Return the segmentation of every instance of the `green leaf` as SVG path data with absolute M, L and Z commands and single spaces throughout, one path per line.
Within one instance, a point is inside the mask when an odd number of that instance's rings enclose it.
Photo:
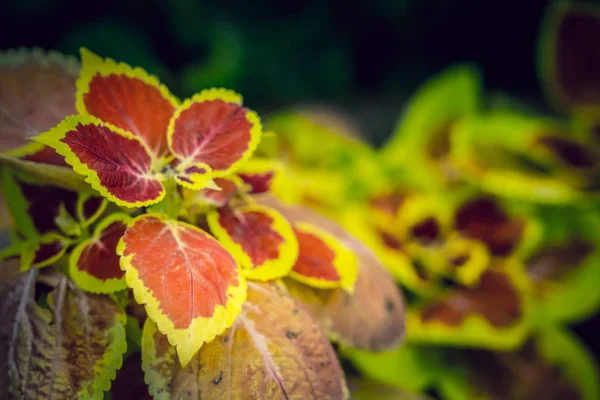
M 343 349 L 343 355 L 349 359 L 364 377 L 378 381 L 394 387 L 417 392 L 422 391 L 434 385 L 438 378 L 442 373 L 445 364 L 440 349 L 407 344 L 394 351 L 376 353 L 351 349 Z
M 10 168 L 6 167 L 2 169 L 2 191 L 6 205 L 13 220 L 16 228 L 25 238 L 34 238 L 38 236 L 38 233 L 31 217 L 28 213 L 28 202 L 21 190 L 15 179 L 15 172 Z

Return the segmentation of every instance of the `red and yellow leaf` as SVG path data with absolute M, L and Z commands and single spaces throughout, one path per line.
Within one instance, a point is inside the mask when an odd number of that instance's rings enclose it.
M 86 116 L 73 116 L 67 118 L 56 127 L 49 131 L 37 137 L 36 140 L 50 146 L 63 156 L 76 172 L 87 177 L 86 181 L 103 196 L 121 206 L 132 207 L 139 207 L 153 204 L 161 200 L 165 194 L 165 189 L 160 180 L 160 175 L 153 172 L 152 168 L 153 160 L 146 145 L 138 138 L 129 132 L 102 122 L 94 117 Z
M 251 159 L 238 171 L 238 175 L 248 187 L 248 193 L 253 194 L 259 194 L 269 192 L 272 186 L 276 185 L 281 176 L 283 166 L 279 161 L 255 157 Z
M 166 135 L 169 122 L 178 105 L 177 99 L 171 95 L 167 88 L 159 82 L 157 78 L 148 74 L 142 68 L 133 68 L 123 63 L 118 63 L 111 59 L 103 59 L 86 49 L 81 49 L 82 65 L 81 76 L 77 82 L 77 110 L 83 115 L 90 115 L 132 134 L 143 141 L 155 159 L 167 158 L 169 152 Z
M 182 365 L 186 366 L 203 343 L 212 341 L 216 335 L 220 334 L 233 323 L 246 297 L 246 283 L 234 258 L 209 234 L 194 226 L 150 214 L 138 217 L 130 225 L 116 251 L 121 257 L 121 268 L 125 271 L 127 284 L 133 290 L 136 301 L 145 305 L 149 318 L 156 322 L 160 331 L 168 337 L 171 344 L 176 347 Z
M 175 352 L 153 322 L 148 319 L 144 327 L 142 341 L 142 364 L 151 394 L 158 400 L 183 398 L 229 399 L 233 400 L 252 399 L 270 400 L 279 399 L 347 399 L 348 395 L 342 370 L 332 347 L 320 328 L 310 315 L 296 305 L 283 286 L 277 283 L 248 282 L 248 299 L 232 327 L 210 343 L 202 347 L 186 368 L 181 368 L 177 365 Z
M 523 276 L 513 266 L 505 265 L 506 272 L 499 269 L 488 269 L 481 276 L 478 284 L 468 287 L 460 286 L 443 294 L 437 298 L 409 309 L 407 315 L 407 323 L 410 328 L 408 332 L 408 339 L 416 343 L 434 343 L 455 346 L 482 347 L 496 349 L 511 349 L 520 345 L 527 336 L 530 327 L 526 320 L 529 307 L 527 300 L 522 294 Z
M 96 293 L 110 293 L 126 289 L 124 273 L 120 268 L 120 258 L 117 254 L 116 249 L 121 238 L 125 233 L 130 217 L 126 214 L 113 214 L 101 221 L 95 229 L 94 236 L 80 244 L 71 252 L 69 264 L 69 274 L 78 286 L 89 292 Z
M 247 205 L 235 208 L 223 207 L 208 214 L 207 219 L 211 231 L 223 245 L 237 260 L 247 278 L 264 281 L 280 278 L 289 274 L 298 256 L 298 242 L 290 223 L 277 211 L 268 207 L 257 205 Z
M 242 97 L 234 92 L 222 89 L 210 89 L 201 92 L 185 102 L 176 112 L 169 125 L 168 138 L 168 146 L 179 161 L 178 169 L 179 175 L 179 183 L 193 189 L 199 189 L 207 185 L 207 178 L 225 176 L 237 170 L 244 162 L 248 160 L 256 148 L 262 133 L 262 126 L 256 113 L 241 106 Z
M 331 289 L 321 289 L 310 287 L 287 277 L 285 283 L 291 295 L 296 298 L 319 323 L 322 328 L 334 340 L 348 347 L 374 351 L 390 350 L 396 348 L 405 337 L 405 327 L 404 300 L 393 278 L 370 248 L 352 236 L 338 224 L 306 207 L 286 205 L 273 197 L 262 197 L 261 202 L 275 208 L 294 224 L 306 222 L 327 231 L 355 253 L 358 263 L 358 277 L 353 295 L 341 288 Z
M 46 131 L 56 125 L 65 117 L 76 113 L 75 104 L 75 82 L 78 76 L 79 68 L 76 60 L 51 51 L 47 52 L 40 49 L 20 49 L 0 52 L 0 103 L 2 110 L 0 117 L 0 153 L 6 152 L 17 157 L 33 157 L 35 153 L 46 155 L 50 153 L 41 144 L 32 142 L 26 139 Z M 37 159 L 31 161 L 45 162 Z
M 455 229 L 467 237 L 481 241 L 487 246 L 492 256 L 503 257 L 510 255 L 517 247 L 521 241 L 526 227 L 525 221 L 510 215 L 491 197 L 476 197 L 466 202 L 457 210 L 455 218 Z
M 296 262 L 290 274 L 292 278 L 313 287 L 322 288 L 332 288 L 341 287 L 349 293 L 353 293 L 358 271 L 357 260 L 354 253 L 331 234 L 325 230 L 306 222 L 299 222 L 294 224 L 294 231 L 298 240 L 299 252 Z

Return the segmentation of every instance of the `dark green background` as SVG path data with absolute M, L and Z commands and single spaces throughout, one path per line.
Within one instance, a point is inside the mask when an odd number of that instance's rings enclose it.
M 179 96 L 186 96 L 207 86 L 223 85 L 241 92 L 249 106 L 263 113 L 282 106 L 316 100 L 338 104 L 352 111 L 376 142 L 389 132 L 406 97 L 425 79 L 449 64 L 466 60 L 478 63 L 484 71 L 486 84 L 491 91 L 501 89 L 541 103 L 534 65 L 534 50 L 538 26 L 547 2 L 543 0 L 510 0 L 489 2 L 477 0 L 390 0 L 355 2 L 341 1 L 220 1 L 176 0 L 92 1 L 4 0 L 1 5 L 2 15 L 0 47 L 39 46 L 76 54 L 82 44 L 99 54 L 144 67 L 156 74 Z

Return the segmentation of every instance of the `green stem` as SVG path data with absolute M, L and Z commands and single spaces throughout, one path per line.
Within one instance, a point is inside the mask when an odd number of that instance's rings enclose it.
M 165 214 L 170 218 L 174 219 L 178 218 L 179 211 L 181 203 L 181 198 L 179 194 L 176 182 L 172 179 L 168 179 L 163 182 L 166 192 L 165 196 L 162 201 L 156 204 L 149 207 L 148 210 L 149 212 L 153 212 Z

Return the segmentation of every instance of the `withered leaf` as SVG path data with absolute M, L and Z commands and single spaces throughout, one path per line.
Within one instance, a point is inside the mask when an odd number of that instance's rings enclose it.
M 30 314 L 39 311 L 34 302 L 34 287 L 37 271 L 32 269 L 22 274 L 11 274 L 0 282 L 0 316 L 3 322 L 0 332 L 0 373 L 0 398 L 14 396 L 12 381 L 15 379 L 17 357 L 16 348 L 19 342 L 23 341 L 25 345 L 30 344 L 32 340 L 31 336 L 32 322 Z M 9 267 L 9 261 L 0 262 L 0 267 L 3 271 Z
M 333 339 L 345 345 L 366 350 L 377 351 L 394 348 L 401 342 L 405 334 L 405 312 L 403 299 L 393 279 L 384 268 L 373 252 L 362 243 L 350 235 L 341 227 L 334 222 L 305 207 L 285 205 L 273 198 L 264 196 L 260 201 L 278 210 L 293 223 L 307 222 L 326 230 L 356 253 L 359 271 L 353 296 L 341 289 L 326 290 L 313 288 L 288 279 L 284 280 L 291 294 L 306 307 Z
M 125 332 L 125 316 L 108 297 L 86 294 L 61 275 L 56 287 L 48 296 L 48 309 L 38 306 L 35 301 L 35 271 L 31 269 L 10 284 L 3 284 L 1 291 L 3 300 L 0 314 L 3 318 L 3 324 L 0 329 L 3 345 L 0 349 L 0 357 L 4 365 L 2 383 L 9 379 L 0 389 L 5 395 L 19 399 L 42 398 L 94 398 L 102 396 L 102 392 L 110 389 L 111 382 L 122 363 L 122 356 L 126 349 Z
M 67 115 L 76 114 L 75 101 L 76 81 L 78 77 L 78 64 L 76 60 L 54 52 L 46 52 L 40 49 L 19 49 L 0 52 L 0 79 L 3 83 L 0 89 L 0 107 L 3 111 L 0 115 L 0 152 L 14 150 L 31 143 L 25 139 L 48 130 L 60 122 Z
M 248 282 L 248 299 L 233 326 L 210 343 L 204 344 L 186 368 L 182 368 L 176 358 L 175 349 L 169 345 L 166 337 L 158 332 L 154 323 L 149 319 L 145 323 L 142 343 L 142 361 L 150 391 L 155 399 L 299 399 L 342 399 L 348 397 L 344 376 L 333 349 L 319 327 L 309 314 L 298 308 L 281 283 Z

